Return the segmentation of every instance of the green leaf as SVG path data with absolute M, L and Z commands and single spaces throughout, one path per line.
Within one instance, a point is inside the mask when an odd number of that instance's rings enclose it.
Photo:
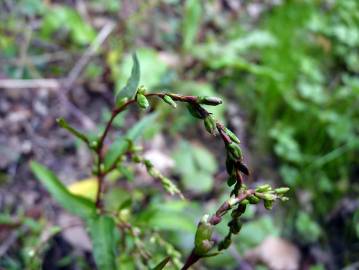
M 96 35 L 96 32 L 93 27 L 84 20 L 77 11 L 72 8 L 65 6 L 56 6 L 50 8 L 46 13 L 42 22 L 41 30 L 41 34 L 46 38 L 51 39 L 54 34 L 58 31 L 67 31 L 69 36 L 73 42 L 79 45 L 84 45 L 88 44 L 93 41 Z
M 318 241 L 318 240 L 321 235 L 321 229 L 317 222 L 312 218 L 305 212 L 304 211 L 300 211 L 297 218 L 295 222 L 295 226 L 297 230 L 301 236 L 303 241 L 312 243 Z
M 183 19 L 183 27 L 182 31 L 183 41 L 183 47 L 186 49 L 190 49 L 191 47 L 194 43 L 200 26 L 201 20 L 202 10 L 201 1 L 195 0 L 187 0 L 185 3 Z
M 139 85 L 140 75 L 140 65 L 136 54 L 132 54 L 133 64 L 130 78 L 128 79 L 127 84 L 115 95 L 116 104 L 119 104 L 122 99 L 125 98 L 133 98 Z
M 116 227 L 113 219 L 107 216 L 96 216 L 98 217 L 88 220 L 88 226 L 89 230 L 92 241 L 93 249 L 93 253 L 95 260 L 97 266 L 99 270 L 116 270 L 116 242 L 115 231 Z
M 158 265 L 151 269 L 154 270 L 160 270 L 164 269 L 164 268 L 170 260 L 172 258 L 168 256 L 169 257 L 167 257 L 161 261 Z
M 130 145 L 130 141 L 134 141 L 140 137 L 146 129 L 152 125 L 158 114 L 154 113 L 143 118 L 134 126 L 128 131 L 126 135 L 115 140 L 115 141 L 110 147 L 108 151 L 105 156 L 104 160 L 105 170 L 109 169 L 120 156 L 123 155 Z
M 141 73 L 139 85 L 145 85 L 147 89 L 151 89 L 155 88 L 163 83 L 163 80 L 166 80 L 166 76 L 168 68 L 168 64 L 161 58 L 159 53 L 155 50 L 150 48 L 139 48 L 136 50 L 136 54 L 141 63 L 140 64 Z M 130 76 L 131 70 L 131 58 L 128 54 L 124 59 L 121 64 L 117 73 L 115 73 L 116 82 L 116 86 L 121 86 L 125 84 L 128 76 Z
M 65 186 L 61 182 L 54 173 L 42 165 L 34 161 L 32 161 L 30 165 L 32 171 L 39 180 L 46 188 L 49 192 L 60 205 L 70 212 L 74 214 L 83 218 L 89 218 L 95 214 L 95 207 L 94 203 L 87 199 L 82 197 L 71 194 Z
M 212 189 L 214 184 L 212 175 L 217 171 L 217 164 L 211 152 L 202 147 L 183 142 L 179 146 L 177 150 L 174 154 L 174 159 L 177 165 L 176 168 L 177 172 L 181 175 L 181 180 L 184 185 L 186 189 L 196 193 L 203 193 L 208 192 Z

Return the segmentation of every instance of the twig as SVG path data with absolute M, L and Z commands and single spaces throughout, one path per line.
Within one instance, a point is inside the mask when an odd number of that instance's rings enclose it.
M 112 112 L 110 120 L 107 123 L 105 129 L 100 138 L 98 142 L 98 145 L 96 149 L 96 154 L 98 158 L 97 167 L 98 188 L 96 196 L 96 207 L 101 210 L 102 206 L 101 205 L 101 197 L 103 186 L 104 179 L 106 175 L 111 170 L 103 171 L 101 165 L 103 161 L 103 146 L 106 138 L 114 120 L 118 114 L 125 110 L 128 106 L 136 102 L 136 98 L 132 98 L 123 104 L 119 107 L 114 109 Z M 155 97 L 162 98 L 166 95 L 170 96 L 173 100 L 181 102 L 194 103 L 197 97 L 193 96 L 189 96 L 167 93 L 148 93 L 144 95 L 147 97 Z
M 32 79 L 28 80 L 22 79 L 0 79 L 0 89 L 26 89 L 24 88 L 30 89 L 45 88 L 43 89 L 55 90 L 59 89 L 61 87 L 62 81 L 64 79 Z

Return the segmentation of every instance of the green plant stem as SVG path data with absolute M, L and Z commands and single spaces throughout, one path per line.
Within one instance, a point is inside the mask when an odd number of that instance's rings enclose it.
M 215 226 L 219 224 L 222 220 L 222 217 L 235 206 L 252 195 L 256 193 L 255 190 L 251 189 L 238 194 L 239 195 L 234 198 L 230 198 L 223 203 L 222 204 L 213 215 L 209 218 L 208 223 L 214 226 Z M 181 270 L 186 270 L 197 262 L 202 258 L 206 256 L 201 256 L 195 253 L 193 249 L 190 254 L 187 258 L 185 263 Z
M 96 196 L 96 208 L 101 209 L 102 207 L 102 201 L 101 197 L 103 186 L 104 179 L 107 174 L 112 170 L 102 171 L 101 165 L 103 162 L 103 148 L 105 140 L 112 126 L 112 124 L 117 115 L 124 111 L 128 106 L 136 102 L 136 98 L 132 98 L 123 104 L 119 107 L 114 109 L 112 112 L 110 120 L 107 123 L 104 131 L 101 136 L 99 140 L 98 145 L 95 151 L 98 158 L 97 166 L 97 170 L 98 188 Z M 176 94 L 166 93 L 148 93 L 143 95 L 147 97 L 155 97 L 162 98 L 166 95 L 171 97 L 175 101 L 193 103 L 197 102 L 197 96 L 185 96 Z

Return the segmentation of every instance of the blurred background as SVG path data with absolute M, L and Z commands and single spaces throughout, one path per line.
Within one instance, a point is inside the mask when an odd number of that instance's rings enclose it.
M 141 83 L 150 91 L 166 90 L 183 94 L 221 96 L 225 104 L 209 109 L 240 137 L 246 161 L 252 173 L 246 181 L 249 186 L 268 182 L 276 186 L 291 187 L 289 202 L 275 206 L 274 211 L 268 212 L 262 206 L 250 208 L 245 216 L 243 229 L 228 252 L 216 257 L 204 260 L 196 269 L 359 269 L 359 136 L 359 2 L 355 0 L 220 0 L 204 1 L 194 0 L 102 1 L 0 0 L 0 269 L 94 269 L 90 242 L 82 225 L 57 205 L 29 171 L 28 160 L 36 159 L 54 170 L 65 184 L 82 193 L 91 194 L 91 156 L 85 146 L 56 126 L 55 118 L 62 116 L 79 129 L 95 134 L 104 126 L 113 105 L 113 92 L 124 85 L 131 70 L 131 53 L 136 51 L 141 65 Z M 166 196 L 159 186 L 146 176 L 142 168 L 131 166 L 124 168 L 112 180 L 107 202 L 116 206 L 130 201 L 123 210 L 140 227 L 142 223 L 162 249 L 153 251 L 154 255 L 165 252 L 183 261 L 190 251 L 197 222 L 203 214 L 212 212 L 226 197 L 230 189 L 226 186 L 225 159 L 220 141 L 207 135 L 203 127 L 180 106 L 175 110 L 153 101 L 159 117 L 144 134 L 144 152 L 163 173 L 173 178 L 189 200 L 183 201 Z M 144 114 L 135 108 L 116 121 L 117 133 L 131 125 Z M 119 255 L 123 269 L 148 269 L 141 265 L 138 253 Z M 217 231 L 218 235 L 225 235 L 227 229 L 224 221 Z M 80 187 L 72 184 L 87 178 Z M 141 205 L 141 211 L 133 212 L 133 207 Z

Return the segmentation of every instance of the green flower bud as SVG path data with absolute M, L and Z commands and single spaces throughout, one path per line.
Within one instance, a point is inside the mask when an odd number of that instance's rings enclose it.
M 64 118 L 60 117 L 62 118 L 57 118 L 56 121 L 59 126 L 63 128 L 69 127 L 68 126 L 68 125 Z
M 162 97 L 164 98 L 162 98 L 164 102 L 165 102 L 174 108 L 178 107 L 177 106 L 177 104 L 175 102 L 170 96 L 166 95 L 164 96 Z
M 197 104 L 188 103 L 187 106 L 187 108 L 191 115 L 196 118 L 201 119 L 203 119 L 207 116 L 201 111 L 200 107 L 201 108 L 198 104 L 196 105 Z
M 267 200 L 262 201 L 264 202 L 264 206 L 267 210 L 271 210 L 273 206 L 273 201 Z
M 263 199 L 267 201 L 273 201 L 277 198 L 276 197 L 275 195 L 266 193 L 266 194 L 263 195 Z
M 257 192 L 266 192 L 271 190 L 271 186 L 269 184 L 266 184 L 258 186 L 255 190 Z
M 228 224 L 228 225 L 230 228 L 230 232 L 233 234 L 238 234 L 240 231 L 242 227 L 242 225 L 239 221 L 238 219 L 232 219 Z
M 289 200 L 289 198 L 284 196 L 283 196 L 279 198 L 281 199 L 280 200 L 284 202 Z
M 146 97 L 142 94 L 137 94 L 136 99 L 137 102 L 139 106 L 143 109 L 147 109 L 149 107 L 149 103 Z
M 232 175 L 228 178 L 227 183 L 227 185 L 230 187 L 235 184 L 237 180 L 234 175 Z
M 218 105 L 222 103 L 222 100 L 220 98 L 216 97 L 202 96 L 204 97 L 198 97 L 197 102 L 201 104 L 214 106 Z
M 94 150 L 96 150 L 98 146 L 99 142 L 98 144 L 98 140 L 93 140 L 89 142 L 89 147 Z
M 258 204 L 260 200 L 257 196 L 253 195 L 251 196 L 249 196 L 248 199 L 251 205 L 252 204 Z
M 220 251 L 226 249 L 230 246 L 231 242 L 231 234 L 228 234 L 218 245 L 218 250 Z
M 249 200 L 247 199 L 242 200 L 239 204 L 242 205 L 248 205 L 249 204 Z
M 142 161 L 141 157 L 137 155 L 133 155 L 132 157 L 132 161 L 136 163 L 140 163 Z
M 234 160 L 241 160 L 242 158 L 242 153 L 241 149 L 239 145 L 235 143 L 231 143 L 227 145 L 227 151 L 229 155 L 230 158 Z
M 212 225 L 208 222 L 209 216 L 205 214 L 202 219 L 198 225 L 197 230 L 195 236 L 195 253 L 199 255 L 203 255 L 207 253 L 213 246 L 212 236 L 213 230 L 213 225 Z
M 137 94 L 143 94 L 141 95 L 145 94 L 146 90 L 144 86 L 142 84 L 137 90 Z
M 278 188 L 274 190 L 277 194 L 283 194 L 287 193 L 290 189 L 289 187 L 280 187 L 282 188 Z
M 226 163 L 226 167 L 228 174 L 230 174 L 231 175 L 235 166 L 235 162 L 227 155 Z
M 240 144 L 240 140 L 238 138 L 232 131 L 227 128 L 224 128 L 225 133 L 227 134 L 234 143 Z
M 212 115 L 208 115 L 204 120 L 204 124 L 206 129 L 210 134 L 215 135 L 217 130 L 216 127 L 216 122 Z

